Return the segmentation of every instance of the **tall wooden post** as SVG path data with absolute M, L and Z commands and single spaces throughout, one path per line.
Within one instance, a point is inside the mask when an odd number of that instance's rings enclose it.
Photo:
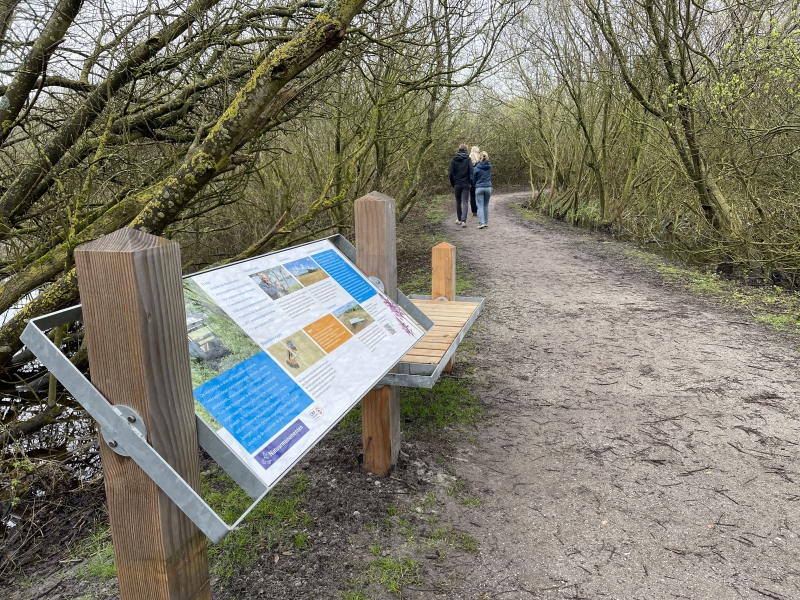
M 432 292 L 431 296 L 434 300 L 443 297 L 450 301 L 454 301 L 456 294 L 456 247 L 448 242 L 443 242 L 433 247 L 432 252 Z M 455 355 L 448 362 L 443 371 L 451 372 L 455 361 Z
M 355 235 L 357 250 L 357 265 L 366 275 L 378 277 L 383 283 L 386 295 L 394 302 L 397 298 L 395 199 L 376 192 L 372 192 L 354 202 Z M 400 410 L 398 389 L 394 386 L 384 386 L 380 389 L 371 391 L 362 399 L 362 433 L 364 468 L 378 475 L 386 475 L 397 460 L 400 444 Z
M 92 383 L 113 404 L 124 404 L 135 410 L 143 419 L 149 442 L 196 491 L 200 489 L 198 454 L 183 297 L 179 244 L 131 229 L 123 229 L 78 248 L 74 254 L 82 303 Z M 205 537 L 196 527 L 131 459 L 118 455 L 102 440 L 100 448 L 121 599 L 126 600 L 207 600 L 211 598 Z

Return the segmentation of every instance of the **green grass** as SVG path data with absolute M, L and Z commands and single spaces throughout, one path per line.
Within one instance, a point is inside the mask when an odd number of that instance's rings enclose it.
M 224 584 L 237 573 L 247 570 L 267 550 L 285 551 L 306 548 L 310 542 L 308 528 L 312 526 L 311 520 L 304 507 L 305 492 L 308 484 L 308 477 L 303 473 L 298 473 L 288 482 L 277 487 L 254 508 L 236 531 L 231 532 L 222 542 L 209 546 L 210 569 Z M 208 504 L 228 523 L 234 522 L 252 503 L 250 497 L 221 470 L 214 468 L 203 477 L 203 496 Z
M 402 587 L 409 585 L 418 585 L 422 583 L 419 574 L 419 564 L 416 560 L 406 557 L 393 558 L 389 556 L 382 556 L 381 545 L 371 545 L 369 551 L 374 557 L 365 564 L 361 574 L 351 582 L 351 589 L 342 596 L 342 600 L 359 600 L 371 598 L 368 594 L 371 587 L 378 587 L 402 599 Z
M 89 535 L 81 540 L 70 553 L 71 558 L 86 558 L 86 562 L 80 567 L 77 574 L 80 579 L 99 578 L 105 579 L 115 577 L 117 573 L 110 528 L 108 521 L 104 521 L 99 525 L 95 526 Z
M 425 268 L 414 272 L 411 277 L 399 285 L 402 292 L 407 295 L 414 294 L 427 295 L 431 295 L 431 272 L 430 268 Z M 456 274 L 456 296 L 467 296 L 474 283 L 474 274 L 470 272 L 462 265 L 457 265 Z M 436 244 L 432 242 L 431 247 Z
M 795 334 L 800 334 L 800 294 L 775 286 L 748 286 L 739 281 L 728 279 L 711 270 L 671 264 L 664 258 L 655 254 L 638 250 L 627 251 L 628 256 L 655 269 L 668 281 L 681 284 L 691 293 L 713 297 L 723 304 L 748 311 L 755 321 L 768 324 L 778 331 L 785 331 Z M 516 205 L 513 207 L 519 215 L 531 221 L 543 221 L 546 217 L 539 212 Z
M 457 353 L 458 357 L 474 357 L 477 353 L 477 342 L 475 334 L 483 328 L 483 324 L 475 323 L 470 329 L 458 347 Z
M 431 294 L 431 273 L 430 269 L 426 268 L 415 271 L 409 279 L 398 286 L 405 295 L 416 294 L 427 295 Z
M 628 256 L 653 268 L 662 275 L 665 280 L 683 285 L 690 292 L 699 295 L 713 297 L 723 304 L 745 310 L 751 314 L 755 321 L 769 324 L 776 330 L 800 334 L 800 294 L 791 292 L 776 286 L 757 287 L 744 285 L 740 282 L 724 278 L 717 273 L 706 270 L 669 264 L 660 256 L 636 250 L 627 251 Z
M 543 222 L 547 220 L 547 217 L 540 212 L 529 208 L 525 208 L 519 204 L 513 204 L 512 207 L 513 209 L 518 215 L 526 220 L 534 222 Z
M 482 501 L 480 498 L 469 496 L 465 497 L 456 499 L 458 503 L 464 506 L 472 508 L 476 508 L 482 506 Z
M 467 494 L 466 483 L 462 480 L 457 480 L 451 486 L 446 489 L 446 494 L 451 497 L 455 498 L 458 503 L 464 506 L 472 508 L 476 508 L 482 506 L 482 501 L 481 499 Z
M 406 429 L 421 428 L 430 431 L 450 426 L 474 425 L 481 417 L 483 413 L 483 408 L 478 397 L 471 391 L 467 383 L 459 380 L 449 378 L 440 380 L 432 389 L 414 388 L 406 388 L 401 393 L 401 418 Z
M 220 544 L 210 544 L 208 549 L 211 572 L 219 576 L 222 584 L 230 580 L 235 574 L 247 569 L 268 549 L 282 551 L 305 549 L 311 544 L 311 537 L 308 530 L 312 525 L 310 517 L 303 507 L 308 480 L 306 474 L 300 473 L 290 479 L 288 483 L 280 485 L 257 505 L 236 531 L 231 532 Z M 228 524 L 233 522 L 253 503 L 250 498 L 227 474 L 214 466 L 202 475 L 203 498 Z M 116 577 L 117 573 L 109 525 L 107 522 L 97 527 L 70 552 L 70 557 L 87 559 L 76 574 L 82 579 Z
M 402 281 L 398 282 L 399 288 L 406 294 L 416 294 L 429 295 L 431 291 L 431 272 L 429 259 L 430 255 L 430 249 L 441 242 L 450 241 L 447 236 L 436 227 L 442 222 L 448 213 L 449 207 L 448 203 L 451 199 L 451 195 L 439 195 L 431 199 L 424 211 L 423 224 L 423 231 L 417 231 L 413 234 L 413 238 L 406 239 L 417 255 L 424 253 L 426 257 L 427 266 L 404 276 Z M 456 295 L 466 295 L 473 283 L 475 277 L 462 266 L 457 266 L 456 281 Z
M 429 432 L 438 429 L 476 424 L 483 416 L 483 407 L 478 396 L 472 392 L 468 384 L 460 380 L 447 378 L 439 381 L 432 389 L 414 388 L 401 388 L 400 396 L 402 427 L 408 433 L 422 429 Z M 359 404 L 350 411 L 336 428 L 341 435 L 361 432 L 361 408 Z
M 447 215 L 448 211 L 447 202 L 452 196 L 444 194 L 435 196 L 431 199 L 425 210 L 425 218 L 428 224 L 433 225 L 437 225 L 441 223 Z
M 454 530 L 451 524 L 435 529 L 431 533 L 428 539 L 428 548 L 441 548 L 442 544 L 468 552 L 477 552 L 479 547 L 477 540 L 471 536 Z

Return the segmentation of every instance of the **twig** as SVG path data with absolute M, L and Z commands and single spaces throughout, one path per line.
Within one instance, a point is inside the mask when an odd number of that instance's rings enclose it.
M 409 483 L 399 478 L 392 475 L 390 478 L 391 479 L 402 483 L 410 488 L 415 491 L 418 491 L 418 489 Z

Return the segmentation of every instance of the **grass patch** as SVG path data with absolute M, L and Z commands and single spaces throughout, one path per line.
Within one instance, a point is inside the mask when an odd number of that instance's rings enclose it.
M 336 427 L 336 431 L 340 434 L 344 435 L 360 433 L 362 430 L 362 420 L 361 405 L 359 403 L 345 415 Z
M 738 281 L 727 279 L 712 271 L 669 264 L 659 256 L 636 250 L 625 253 L 630 257 L 655 269 L 665 280 L 682 285 L 691 293 L 712 297 L 724 305 L 735 307 L 750 312 L 755 321 L 769 324 L 778 331 L 787 331 L 794 334 L 800 334 L 800 294 L 775 286 L 758 287 L 745 285 Z
M 458 503 L 466 507 L 475 508 L 482 506 L 482 499 L 467 494 L 466 483 L 462 480 L 456 480 L 451 487 L 446 488 L 446 494 L 456 499 Z
M 410 277 L 410 278 L 398 286 L 404 294 L 408 295 L 412 294 L 429 295 L 431 292 L 431 272 L 429 268 L 426 268 L 415 271 Z
M 483 413 L 483 408 L 477 396 L 473 393 L 465 382 L 447 378 L 439 381 L 432 389 L 414 388 L 406 388 L 401 391 L 401 417 L 406 428 L 422 428 L 429 431 L 450 426 L 471 425 L 476 423 L 481 417 Z
M 309 545 L 310 539 L 307 528 L 312 526 L 310 517 L 303 507 L 308 480 L 304 473 L 297 473 L 288 483 L 278 486 L 256 506 L 236 531 L 231 532 L 222 542 L 209 546 L 210 571 L 219 576 L 222 583 L 229 581 L 236 573 L 248 569 L 267 550 L 282 550 L 303 549 Z M 227 522 L 234 522 L 252 503 L 250 497 L 226 474 L 218 468 L 213 468 L 202 477 L 203 496 L 211 507 Z
M 116 577 L 117 573 L 110 529 L 110 526 L 106 520 L 102 525 L 95 527 L 89 535 L 80 542 L 72 553 L 72 558 L 87 558 L 86 563 L 80 567 L 77 574 L 80 579 L 100 578 L 105 579 Z
M 428 547 L 441 549 L 442 544 L 468 552 L 477 552 L 479 547 L 477 540 L 471 536 L 454 530 L 452 525 L 448 525 L 435 529 L 431 533 L 428 539 Z
M 425 210 L 425 218 L 428 225 L 437 225 L 441 223 L 447 215 L 448 211 L 446 201 L 455 197 L 445 194 L 437 195 L 432 198 Z
M 483 328 L 483 325 L 479 323 L 474 323 L 469 330 L 464 338 L 458 346 L 457 355 L 462 358 L 467 357 L 474 357 L 477 353 L 477 341 L 474 335 Z
M 401 388 L 400 397 L 402 427 L 407 433 L 416 429 L 423 429 L 428 432 L 450 426 L 472 425 L 478 422 L 484 413 L 478 396 L 473 393 L 465 382 L 447 378 L 439 381 L 432 389 L 416 388 Z M 357 404 L 340 422 L 337 428 L 341 435 L 358 433 L 362 431 L 361 406 Z
M 404 294 L 408 295 L 413 294 L 430 295 L 432 283 L 431 278 L 431 268 L 427 266 L 414 272 L 407 279 L 398 286 Z M 456 273 L 456 296 L 467 296 L 474 282 L 474 274 L 470 272 L 462 265 L 457 264 Z M 444 239 L 439 239 L 431 236 L 430 245 L 431 248 L 441 241 L 447 241 Z
M 379 587 L 390 593 L 402 599 L 402 587 L 409 585 L 418 585 L 422 583 L 419 573 L 419 563 L 415 560 L 405 557 L 395 559 L 389 556 L 381 556 L 382 552 L 380 545 L 374 545 L 369 548 L 370 553 L 374 556 L 365 566 L 361 575 L 350 583 L 352 588 L 342 596 L 342 600 L 359 600 L 371 598 L 368 591 L 372 587 Z
M 516 212 L 516 214 L 526 220 L 533 222 L 543 222 L 547 220 L 546 216 L 540 212 L 534 209 L 524 207 L 520 204 L 511 204 L 512 209 Z

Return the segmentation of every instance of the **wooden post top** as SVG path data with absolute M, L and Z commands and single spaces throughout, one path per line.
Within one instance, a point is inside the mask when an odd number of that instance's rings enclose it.
M 83 311 L 83 319 L 92 383 L 111 404 L 122 404 L 136 411 L 147 429 L 148 443 L 197 491 L 201 490 L 195 419 L 183 293 L 179 243 L 125 227 L 76 249 L 74 256 Z M 205 536 L 189 519 L 130 458 L 118 455 L 102 441 L 100 448 L 121 600 L 211 600 Z
M 434 300 L 440 297 L 443 297 L 451 301 L 455 300 L 456 282 L 456 247 L 449 243 L 443 242 L 433 247 L 432 252 L 432 289 L 431 293 Z
M 367 194 L 363 196 L 355 201 L 356 203 L 360 202 L 375 201 L 395 203 L 395 199 L 391 197 L 377 191 L 372 191 Z
M 387 297 L 396 301 L 397 297 L 396 253 L 396 230 L 395 199 L 374 190 L 354 202 L 354 223 L 357 261 L 357 265 L 366 275 L 378 277 L 383 283 Z
M 177 242 L 134 229 L 125 227 L 83 245 L 75 249 L 75 253 L 92 252 L 130 253 L 168 245 L 177 244 Z

